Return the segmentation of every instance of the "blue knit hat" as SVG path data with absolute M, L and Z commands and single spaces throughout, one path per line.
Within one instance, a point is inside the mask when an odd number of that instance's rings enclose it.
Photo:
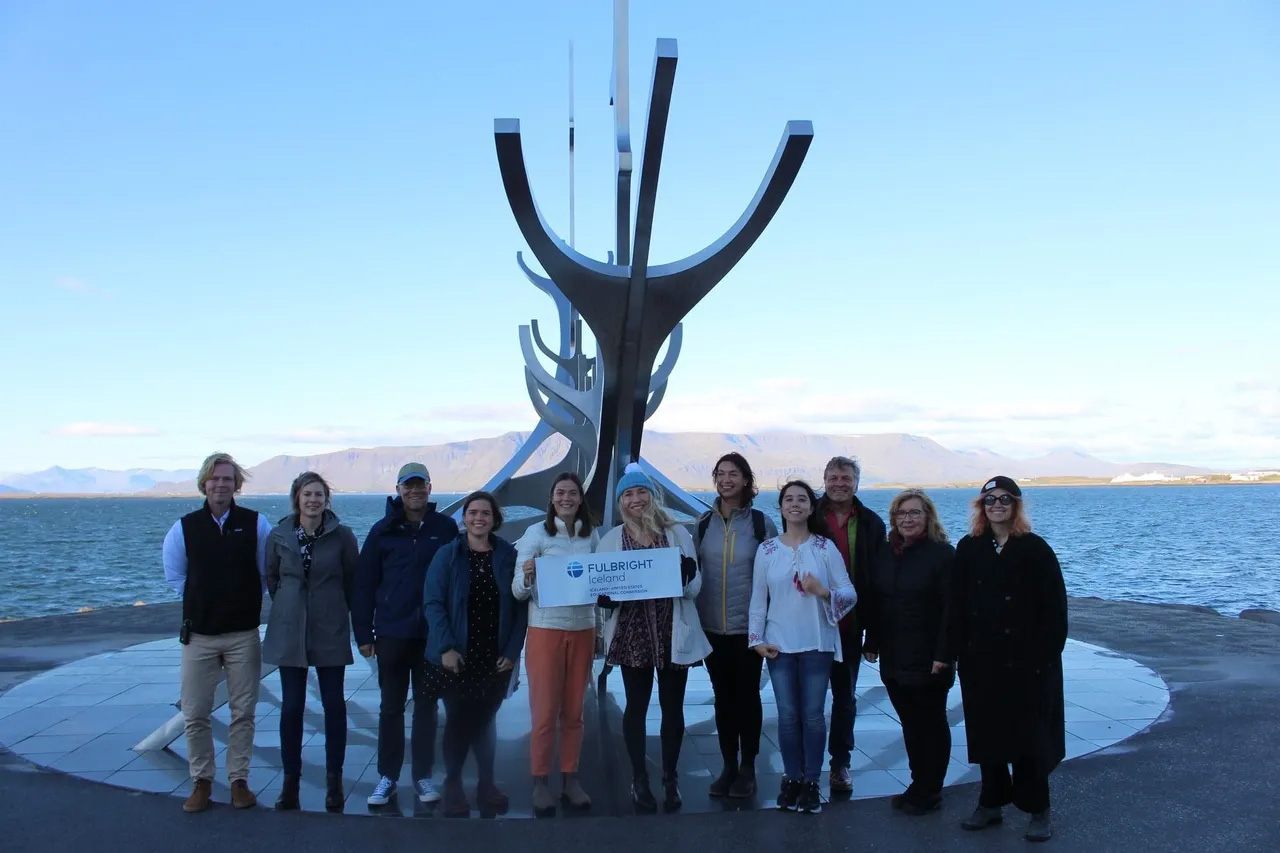
M 652 493 L 656 493 L 656 489 L 652 481 L 638 463 L 633 462 L 626 465 L 623 475 L 617 482 L 615 497 L 620 500 L 624 492 L 633 487 L 644 487 Z

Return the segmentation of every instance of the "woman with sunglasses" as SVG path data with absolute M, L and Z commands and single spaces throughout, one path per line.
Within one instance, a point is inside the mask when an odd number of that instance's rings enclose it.
M 912 780 L 905 792 L 892 798 L 892 806 L 911 815 L 922 815 L 941 807 L 941 792 L 950 758 L 951 736 L 947 714 L 948 693 L 955 680 L 947 623 L 954 552 L 933 501 L 920 489 L 908 489 L 894 497 L 890 505 L 888 547 L 881 547 L 871 566 L 863 606 L 868 627 L 863 656 L 869 662 L 879 661 L 879 674 L 901 723 Z
M 858 598 L 836 544 L 826 537 L 823 518 L 814 511 L 819 500 L 811 487 L 801 480 L 785 483 L 779 496 L 783 535 L 768 539 L 757 548 L 748 621 L 748 645 L 767 661 L 777 707 L 779 745 L 785 768 L 777 808 L 815 814 L 823 811 L 819 785 L 827 734 L 824 712 L 833 661 L 843 661 L 839 622 L 854 606 Z
M 1061 568 L 1053 549 L 1030 529 L 1020 487 L 1009 477 L 997 476 L 986 483 L 974 503 L 971 530 L 957 545 L 952 578 L 952 643 L 957 652 L 970 763 L 980 764 L 982 785 L 977 809 L 961 826 L 974 831 L 1003 822 L 1002 806 L 1009 804 L 1032 815 L 1025 839 L 1043 842 L 1051 837 L 1049 775 L 1065 756 L 1065 738 L 1062 654 L 1067 636 L 1067 600 Z

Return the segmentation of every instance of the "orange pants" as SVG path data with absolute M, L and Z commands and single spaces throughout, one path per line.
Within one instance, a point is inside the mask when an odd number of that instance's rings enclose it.
M 583 705 L 594 656 L 595 630 L 569 631 L 530 627 L 525 646 L 525 661 L 532 721 L 531 744 L 532 776 L 550 776 L 558 724 L 560 735 L 560 766 L 563 773 L 577 773 L 583 738 Z

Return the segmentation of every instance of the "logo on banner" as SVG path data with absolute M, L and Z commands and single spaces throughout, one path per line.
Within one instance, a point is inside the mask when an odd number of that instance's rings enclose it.
M 579 562 L 573 561 L 566 566 L 566 572 L 570 578 L 578 578 L 582 576 L 584 571 L 583 565 Z

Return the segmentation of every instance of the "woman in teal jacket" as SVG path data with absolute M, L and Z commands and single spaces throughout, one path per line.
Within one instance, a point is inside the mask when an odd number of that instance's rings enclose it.
M 468 751 L 474 751 L 478 768 L 477 803 L 482 813 L 502 814 L 509 802 L 493 781 L 497 731 L 493 721 L 501 704 L 510 691 L 526 633 L 528 607 L 514 598 L 512 588 L 516 566 L 516 547 L 495 535 L 503 520 L 497 501 L 489 492 L 475 492 L 464 499 L 462 510 L 465 535 L 440 548 L 428 568 L 424 591 L 424 610 L 428 626 L 427 659 L 427 702 L 443 697 L 447 717 L 442 746 L 446 769 L 442 808 L 445 816 L 468 816 L 471 808 L 462 786 L 462 771 Z

